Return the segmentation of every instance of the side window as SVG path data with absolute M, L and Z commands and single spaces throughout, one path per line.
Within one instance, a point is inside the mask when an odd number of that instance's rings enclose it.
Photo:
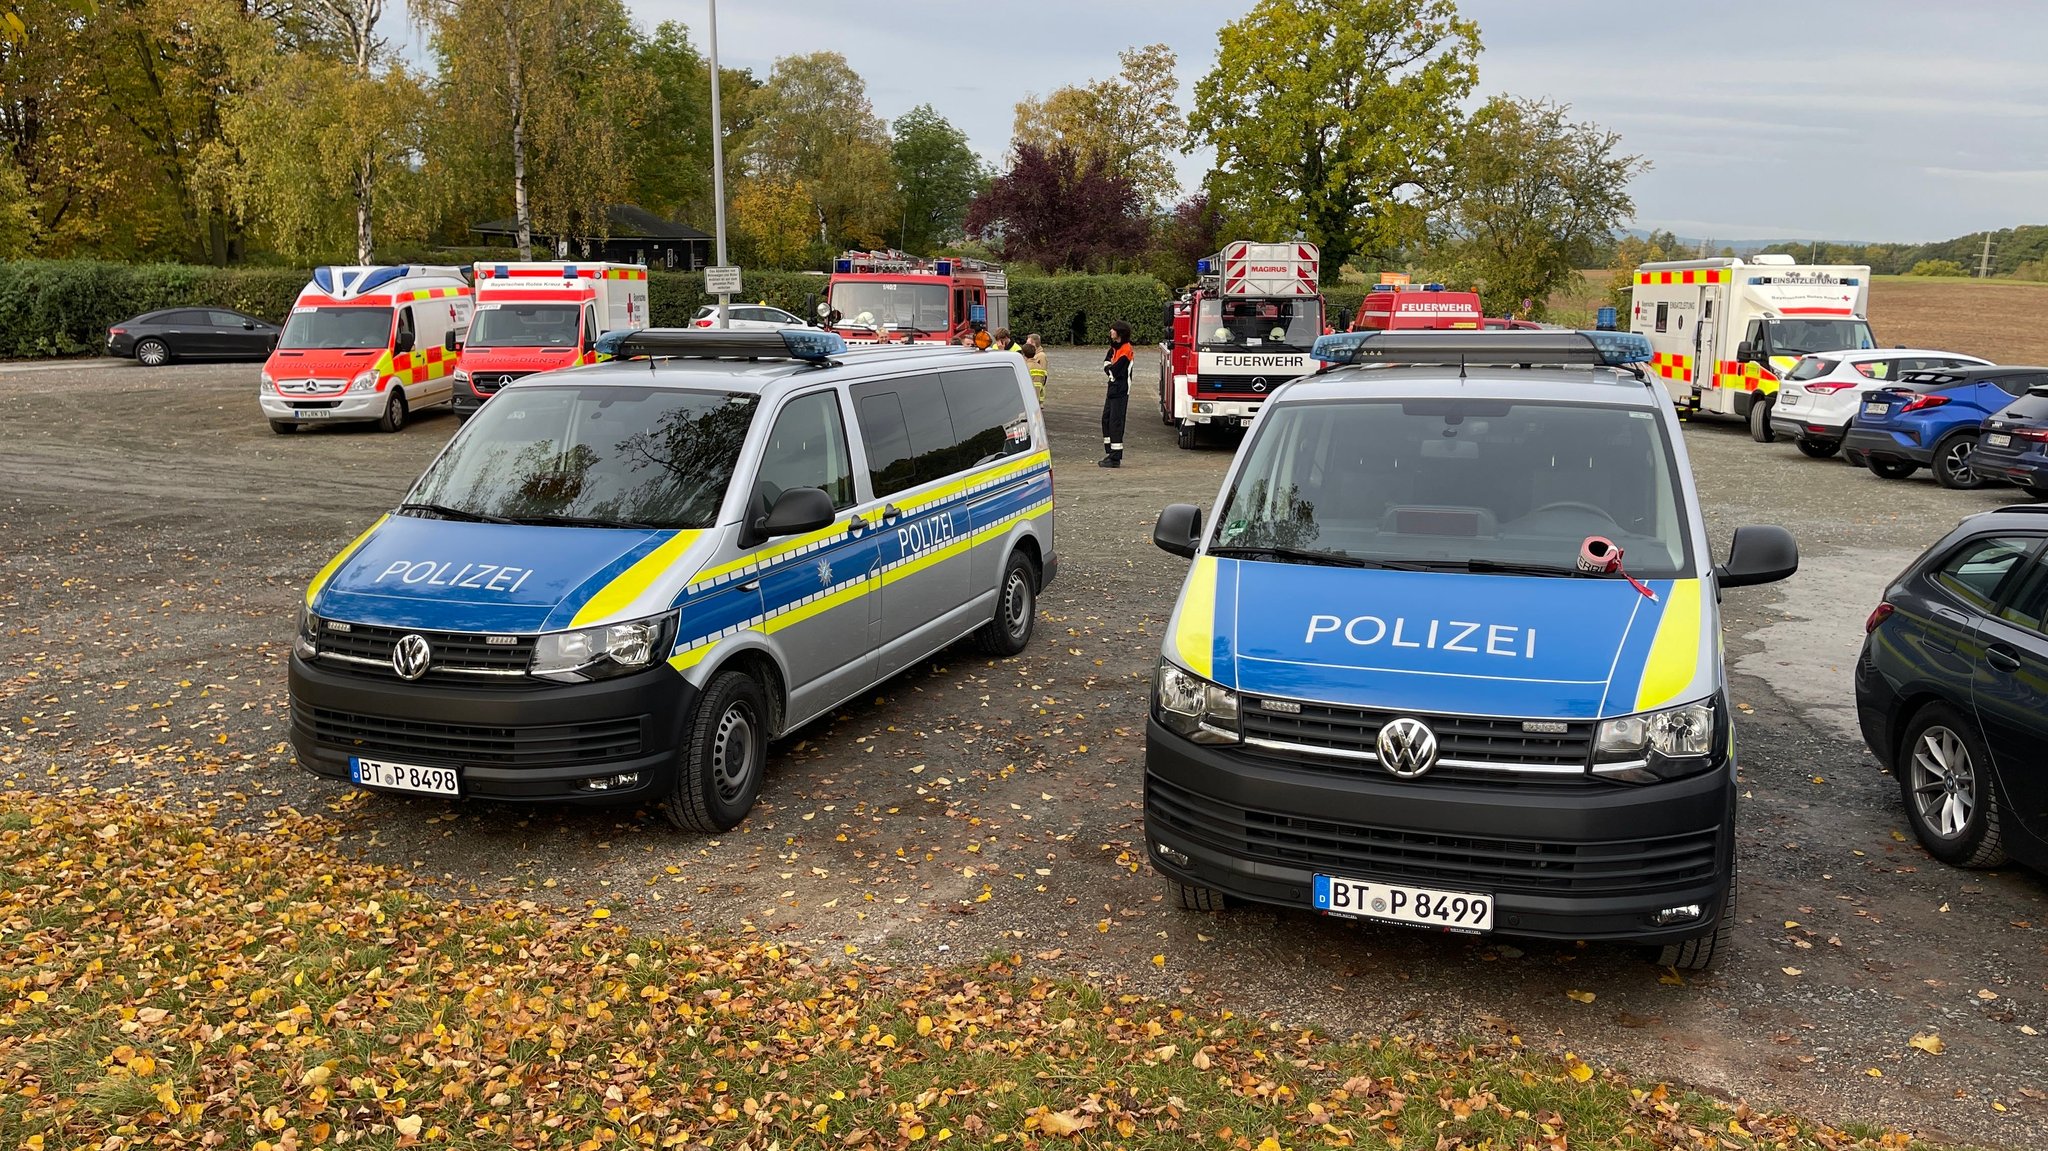
M 2001 389 L 2013 396 L 2024 395 L 2030 387 L 2039 381 L 2039 377 L 2023 373 L 1998 377 L 1995 381 Z
M 210 326 L 212 322 L 208 312 L 193 310 L 179 310 L 168 313 L 158 322 L 170 325 L 190 326 Z
M 876 496 L 881 497 L 946 475 L 946 458 L 957 443 L 939 376 L 925 375 L 860 385 L 852 389 L 868 452 L 870 473 Z
M 815 487 L 824 490 L 832 499 L 835 509 L 846 509 L 854 504 L 854 482 L 842 416 L 835 392 L 829 390 L 799 397 L 788 402 L 779 414 L 763 453 L 755 490 L 771 504 L 782 492 L 799 487 Z
M 240 329 L 245 322 L 243 317 L 235 313 L 226 311 L 211 311 L 207 313 L 211 326 Z
M 1764 323 L 1760 320 L 1753 320 L 1749 322 L 1743 341 L 1752 343 L 1754 352 L 1761 355 L 1766 349 L 1766 331 Z
M 2048 635 L 2048 556 L 2036 556 L 2024 566 L 2004 604 L 1997 613 L 2001 618 L 2038 634 Z
M 1911 370 L 1912 361 L 1877 360 L 1865 360 L 1854 363 L 1857 371 L 1868 378 L 1882 381 L 1892 379 L 1902 367 L 1906 370 Z
M 1997 598 L 1999 586 L 2034 547 L 2037 541 L 2026 537 L 1988 537 L 1970 541 L 1960 547 L 1939 564 L 1932 574 L 1933 582 L 1968 605 L 1988 613 Z
M 1669 304 L 1665 302 L 1659 302 L 1656 306 L 1654 328 L 1658 332 L 1667 332 Z
M 1001 368 L 984 368 L 944 373 L 943 388 L 950 417 L 958 441 L 954 450 L 945 456 L 943 473 L 960 471 L 1030 448 L 1030 423 L 1014 372 Z
M 415 328 L 412 308 L 408 306 L 400 310 L 397 320 L 394 346 L 401 350 L 411 350 L 415 342 Z
M 967 297 L 964 289 L 955 289 L 953 293 L 953 321 L 956 325 L 968 321 Z
M 597 320 L 594 305 L 586 304 L 583 310 L 583 341 L 586 346 L 593 342 L 600 333 L 597 324 Z

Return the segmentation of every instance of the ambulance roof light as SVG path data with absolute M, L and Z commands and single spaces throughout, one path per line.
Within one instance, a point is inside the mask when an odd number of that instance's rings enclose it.
M 1465 330 L 1392 332 L 1376 331 L 1341 333 L 1319 337 L 1312 345 L 1311 357 L 1326 364 L 1404 364 L 1513 366 L 1518 365 L 1571 365 L 1620 367 L 1650 361 L 1652 352 L 1647 337 L 1633 333 L 1578 331 L 1501 331 Z

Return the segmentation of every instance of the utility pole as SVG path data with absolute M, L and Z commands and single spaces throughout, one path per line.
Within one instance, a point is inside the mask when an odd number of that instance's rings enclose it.
M 1978 272 L 1978 278 L 1988 278 L 1990 260 L 1992 253 L 1992 235 L 1988 230 L 1985 234 L 1980 260 L 1980 264 Z
M 727 265 L 727 248 L 722 137 L 722 120 L 720 110 L 720 79 L 718 59 L 716 20 L 716 0 L 708 0 L 709 14 L 708 48 L 711 91 L 710 108 L 712 136 L 716 262 L 721 268 Z M 729 295 L 720 294 L 716 327 L 729 330 Z

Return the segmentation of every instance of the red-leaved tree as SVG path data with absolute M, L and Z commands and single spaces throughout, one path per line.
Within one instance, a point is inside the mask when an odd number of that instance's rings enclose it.
M 997 177 L 971 205 L 966 222 L 967 233 L 989 243 L 1007 259 L 1031 263 L 1052 271 L 1103 271 L 1135 261 L 1147 245 L 1149 229 L 1131 180 L 1098 158 L 1083 159 L 1069 146 L 1044 147 L 1020 142 L 1009 171 Z

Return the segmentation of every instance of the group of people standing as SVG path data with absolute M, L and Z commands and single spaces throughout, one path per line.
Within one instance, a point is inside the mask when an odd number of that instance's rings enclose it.
M 1111 342 L 1103 361 L 1106 389 L 1101 421 L 1104 455 L 1097 465 L 1104 468 L 1120 468 L 1125 450 L 1124 439 L 1130 388 L 1130 377 L 1135 355 L 1129 325 L 1121 320 L 1110 324 Z M 984 330 L 960 336 L 955 344 L 987 350 L 1018 353 L 1024 358 L 1042 408 L 1049 369 L 1040 334 L 1028 334 L 1022 343 L 1015 342 L 1007 328 L 998 328 L 992 334 Z

